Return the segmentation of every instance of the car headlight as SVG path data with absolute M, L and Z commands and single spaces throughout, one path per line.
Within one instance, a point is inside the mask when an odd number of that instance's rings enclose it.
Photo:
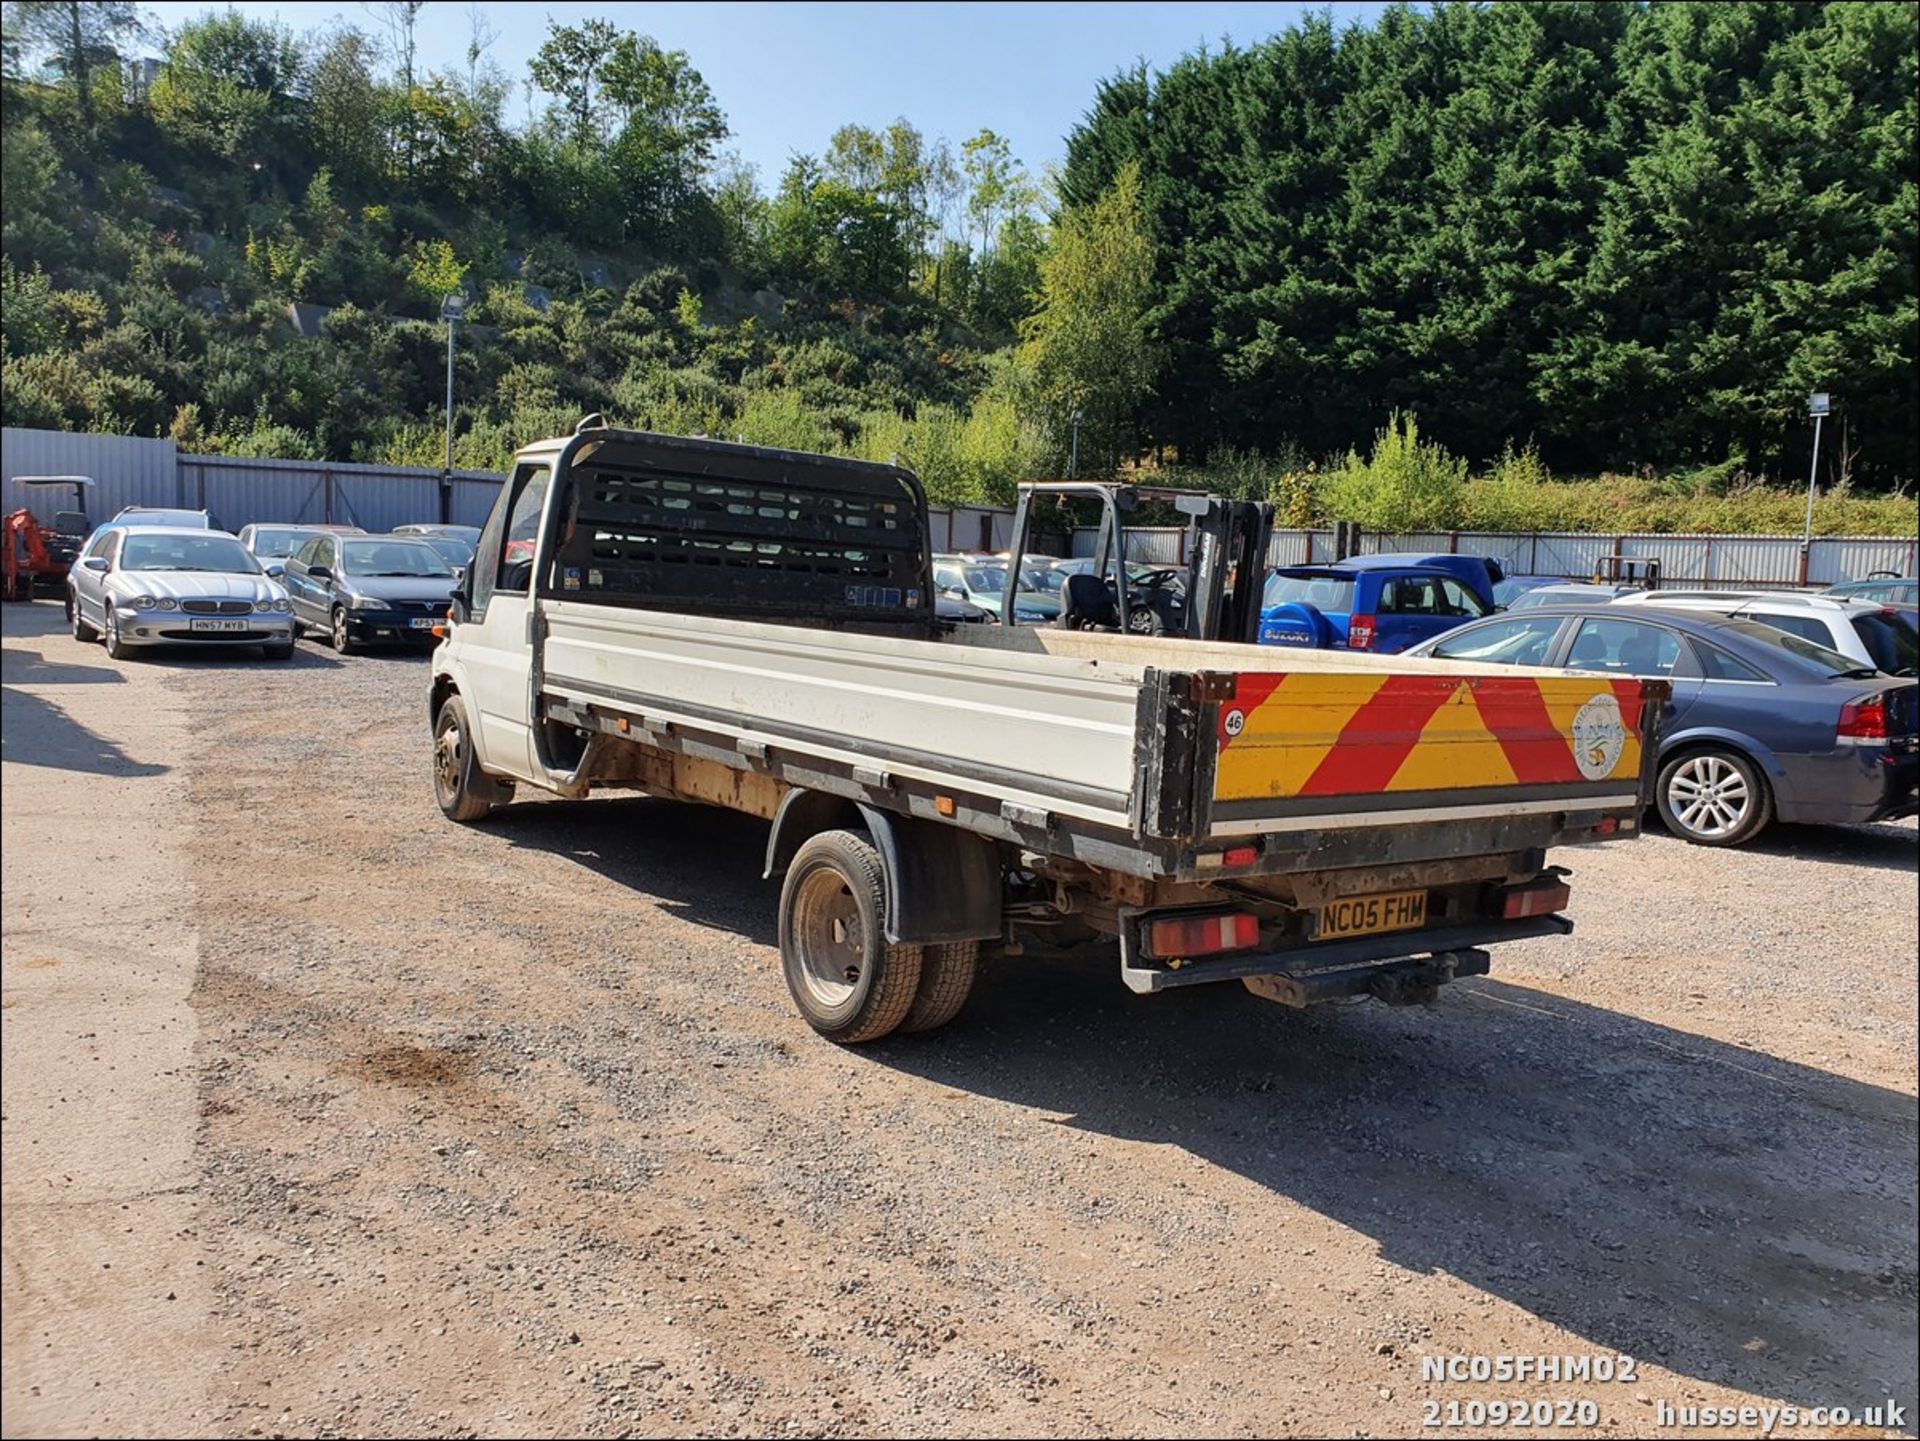
M 282 597 L 274 600 L 273 605 L 274 610 L 279 613 L 288 613 L 292 610 L 290 598 Z
M 272 613 L 288 609 L 289 603 L 284 600 L 278 600 L 271 597 L 257 598 L 253 603 L 253 610 L 257 613 Z
M 386 600 L 377 597 L 361 595 L 352 597 L 349 603 L 350 608 L 356 610 L 385 610 L 392 608 Z
M 179 609 L 179 602 L 173 597 L 160 596 L 155 598 L 153 602 L 153 608 L 160 611 L 171 611 Z
M 155 608 L 157 603 L 155 597 L 148 595 L 134 596 L 125 603 L 128 607 L 138 610 L 146 610 Z

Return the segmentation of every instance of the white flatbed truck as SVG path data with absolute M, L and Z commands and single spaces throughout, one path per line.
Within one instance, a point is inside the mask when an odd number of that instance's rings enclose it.
M 1113 939 L 1123 982 L 1139 993 L 1227 979 L 1294 1007 L 1352 995 L 1420 1002 L 1456 976 L 1486 973 L 1489 945 L 1568 931 L 1566 871 L 1547 863 L 1550 848 L 1637 833 L 1663 682 L 1076 630 L 940 624 L 932 598 L 925 494 L 901 467 L 607 428 L 592 417 L 578 431 L 524 448 L 487 523 L 433 659 L 429 703 L 437 801 L 454 821 L 479 822 L 524 784 L 573 798 L 614 789 L 729 807 L 770 821 L 765 873 L 780 880 L 779 935 L 785 977 L 802 1016 L 825 1037 L 851 1043 L 945 1024 L 964 1003 L 983 950 L 1036 965 L 1045 947 Z

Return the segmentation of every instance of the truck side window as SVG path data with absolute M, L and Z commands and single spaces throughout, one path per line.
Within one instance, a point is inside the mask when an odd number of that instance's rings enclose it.
M 475 577 L 487 576 L 493 582 L 485 587 L 488 596 L 495 590 L 523 594 L 530 589 L 538 533 L 550 478 L 550 469 L 543 465 L 526 468 L 515 478 L 516 493 L 505 513 L 504 525 L 496 533 L 495 518 L 491 516 L 475 565 L 480 565 L 484 554 L 487 564 Z M 476 611 L 485 604 L 478 587 L 474 596 Z M 491 546 L 498 546 L 497 570 L 492 564 Z

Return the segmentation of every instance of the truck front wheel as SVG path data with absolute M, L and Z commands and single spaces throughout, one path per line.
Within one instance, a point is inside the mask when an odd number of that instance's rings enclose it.
M 468 823 L 480 820 L 491 812 L 502 787 L 480 772 L 473 745 L 469 717 L 459 695 L 449 695 L 435 716 L 433 757 L 435 797 L 445 815 L 457 822 Z
M 810 1026 L 828 1039 L 845 1045 L 877 1040 L 898 1028 L 912 1010 L 922 975 L 922 950 L 916 945 L 889 945 L 885 939 L 886 895 L 880 855 L 863 834 L 835 829 L 811 837 L 797 851 L 787 871 L 780 902 L 779 937 L 785 978 L 797 1007 Z

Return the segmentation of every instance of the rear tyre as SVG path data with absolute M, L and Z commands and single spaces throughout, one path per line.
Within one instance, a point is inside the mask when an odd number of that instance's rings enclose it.
M 900 1027 L 914 1005 L 922 973 L 922 950 L 916 945 L 889 945 L 885 938 L 886 900 L 883 871 L 878 854 L 864 835 L 839 829 L 813 836 L 800 847 L 788 870 L 780 896 L 779 935 L 785 979 L 801 1015 L 817 1033 L 840 1044 L 855 1044 L 879 1039 Z
M 67 601 L 72 638 L 80 643 L 91 643 L 99 639 L 99 632 L 83 619 L 77 598 L 70 595 Z
M 1772 820 L 1771 794 L 1757 767 L 1746 757 L 1733 750 L 1715 747 L 1688 751 L 1667 762 L 1661 769 L 1656 800 L 1662 820 L 1673 833 L 1695 844 L 1720 847 L 1737 846 L 1755 837 Z
M 435 717 L 433 758 L 435 798 L 446 817 L 460 823 L 471 823 L 486 817 L 493 808 L 496 788 L 480 772 L 471 739 L 470 725 L 463 701 L 457 696 L 448 696 Z
M 936 1029 L 950 1022 L 964 1006 L 976 978 L 979 958 L 979 942 L 971 941 L 923 946 L 920 980 L 913 1002 L 899 1029 L 905 1032 L 918 1032 Z

